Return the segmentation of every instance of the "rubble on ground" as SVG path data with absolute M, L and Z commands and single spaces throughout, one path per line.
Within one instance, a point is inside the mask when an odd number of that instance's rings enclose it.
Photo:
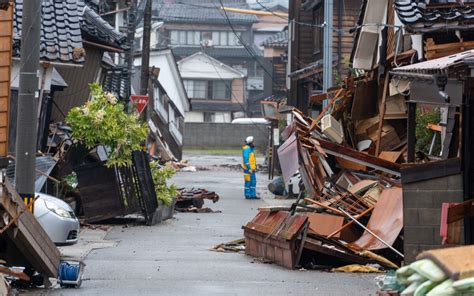
M 209 208 L 203 208 L 205 200 L 209 200 L 214 203 L 218 202 L 220 197 L 217 193 L 203 189 L 199 188 L 195 189 L 193 188 L 191 189 L 180 189 L 178 196 L 176 200 L 175 210 L 179 212 L 209 213 L 220 213 L 220 211 L 214 211 Z

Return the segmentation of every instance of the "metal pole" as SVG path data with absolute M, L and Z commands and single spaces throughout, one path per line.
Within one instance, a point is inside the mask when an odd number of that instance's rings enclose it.
M 339 210 L 353 221 L 362 228 L 373 236 L 383 244 L 389 248 L 393 251 L 398 255 L 404 258 L 404 255 L 397 250 L 393 247 L 387 243 L 377 235 L 369 229 L 366 227 L 355 218 L 340 207 L 338 207 Z
M 143 38 L 142 53 L 141 74 L 140 95 L 145 95 L 148 93 L 149 71 L 150 47 L 151 47 L 150 42 L 151 30 L 152 8 L 152 0 L 143 0 L 147 2 L 145 8 L 144 18 L 143 23 Z
M 16 154 L 15 182 L 17 191 L 23 198 L 25 203 L 28 204 L 34 199 L 35 181 L 36 146 L 37 134 L 37 100 L 39 96 L 38 92 L 40 47 L 41 21 L 42 14 L 41 10 L 42 0 L 29 0 L 23 2 L 22 33 L 18 100 L 17 125 Z M 33 211 L 33 205 L 30 210 Z
M 327 91 L 332 85 L 333 70 L 332 67 L 332 51 L 333 40 L 332 36 L 333 28 L 333 0 L 325 0 L 324 3 L 324 20 L 325 18 L 324 27 L 324 33 L 323 66 L 324 70 L 323 75 L 323 92 L 327 92 Z M 327 103 L 327 101 L 324 101 L 323 108 Z M 314 29 L 319 29 L 318 27 Z

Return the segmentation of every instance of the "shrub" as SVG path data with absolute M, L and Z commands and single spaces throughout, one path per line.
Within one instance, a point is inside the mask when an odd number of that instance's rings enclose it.
M 66 122 L 72 127 L 72 137 L 82 143 L 89 149 L 102 145 L 105 147 L 108 154 L 107 166 L 126 166 L 131 164 L 132 160 L 132 152 L 141 149 L 141 142 L 146 139 L 148 129 L 146 125 L 140 122 L 137 114 L 126 114 L 124 105 L 118 102 L 116 96 L 111 93 L 104 92 L 99 84 L 95 83 L 90 85 L 92 99 L 80 107 L 73 108 L 66 117 Z
M 162 201 L 166 205 L 171 206 L 173 198 L 177 196 L 178 190 L 175 184 L 168 185 L 167 181 L 175 175 L 176 171 L 172 168 L 170 164 L 166 164 L 165 166 L 161 166 L 155 161 L 151 161 L 150 164 L 151 171 L 154 184 L 155 191 L 157 196 L 157 199 Z
M 417 108 L 416 115 L 416 150 L 424 152 L 426 154 L 428 154 L 432 139 L 435 132 L 427 128 L 428 123 L 437 124 L 440 122 L 440 109 L 436 108 L 429 111 L 425 111 L 420 108 Z M 435 144 L 433 151 L 433 155 L 438 155 L 441 150 L 441 144 L 438 136 L 438 140 Z

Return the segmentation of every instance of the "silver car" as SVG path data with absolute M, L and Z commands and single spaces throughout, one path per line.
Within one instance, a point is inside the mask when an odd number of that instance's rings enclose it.
M 34 214 L 37 219 L 51 239 L 54 243 L 59 245 L 70 244 L 74 244 L 78 241 L 78 237 L 80 226 L 80 224 L 71 207 L 65 202 L 60 199 L 44 193 L 36 193 L 37 198 L 34 205 Z

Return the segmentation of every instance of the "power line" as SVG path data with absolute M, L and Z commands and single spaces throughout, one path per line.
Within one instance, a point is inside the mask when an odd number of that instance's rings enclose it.
M 218 70 L 213 62 L 210 58 L 210 57 L 206 52 L 205 48 L 203 46 L 202 49 L 208 58 L 210 63 L 213 67 L 220 80 L 223 82 L 227 90 L 229 90 L 232 98 L 234 98 L 237 103 L 241 108 L 244 113 L 246 113 L 246 109 L 245 106 L 243 106 L 235 96 L 232 91 L 232 88 L 225 82 L 227 81 L 223 79 Z M 263 130 L 261 128 L 261 127 L 256 124 L 252 122 L 252 126 L 253 125 L 258 129 L 261 131 Z M 262 131 L 264 132 L 266 131 L 264 130 Z
M 233 33 L 244 47 L 251 57 L 261 66 L 265 73 L 270 77 L 274 84 L 275 84 L 280 87 L 281 87 L 280 83 L 276 81 L 273 77 L 273 74 L 269 72 L 266 68 L 260 61 L 251 51 L 248 47 L 243 41 L 241 37 L 237 33 L 234 27 L 225 10 L 223 10 L 223 15 L 225 18 Z M 224 7 L 222 0 L 219 0 L 221 7 Z M 221 11 L 220 8 L 219 11 Z

